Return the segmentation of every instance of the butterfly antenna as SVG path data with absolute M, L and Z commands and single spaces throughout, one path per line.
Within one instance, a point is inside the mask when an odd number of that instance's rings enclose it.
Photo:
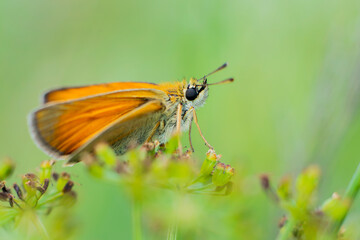
M 234 81 L 234 78 L 229 78 L 218 82 L 207 84 L 208 86 L 211 85 L 217 85 L 221 84 L 230 83 Z
M 205 79 L 209 76 L 225 68 L 226 66 L 227 68 L 227 63 L 225 63 L 213 71 L 207 74 L 203 77 L 197 80 L 198 81 L 204 79 Z

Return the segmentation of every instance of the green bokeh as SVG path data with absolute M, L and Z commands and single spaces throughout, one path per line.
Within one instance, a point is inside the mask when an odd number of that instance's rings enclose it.
M 39 106 L 41 93 L 51 88 L 118 81 L 133 81 L 166 82 L 194 76 L 200 77 L 227 61 L 230 65 L 227 69 L 209 78 L 211 82 L 234 76 L 234 84 L 213 87 L 206 105 L 198 111 L 199 122 L 207 139 L 223 157 L 234 164 L 250 183 L 256 181 L 259 173 L 268 172 L 277 180 L 286 173 L 295 174 L 311 163 L 319 164 L 323 172 L 319 199 L 326 199 L 334 191 L 343 192 L 360 158 L 360 120 L 359 116 L 360 98 L 360 0 L 283 1 L 248 0 L 242 1 L 229 0 L 221 1 L 125 1 L 65 0 L 61 1 L 27 0 L 2 0 L 0 6 L 0 157 L 11 156 L 17 163 L 16 176 L 35 168 L 40 162 L 48 157 L 37 148 L 29 136 L 26 117 L 30 111 Z M 118 236 L 128 239 L 131 235 L 129 201 L 124 194 L 112 187 L 97 181 L 85 174 L 81 165 L 71 168 L 79 196 L 77 211 L 82 227 L 82 239 L 107 239 Z M 244 186 L 244 193 L 252 196 L 251 203 L 245 200 L 239 202 L 256 223 L 261 231 L 256 237 L 273 236 L 277 231 L 275 221 L 282 212 L 271 205 L 260 189 L 248 189 Z M 197 132 L 193 130 L 193 140 L 197 155 L 201 156 L 207 150 Z M 360 213 L 359 207 L 352 212 L 350 218 L 359 220 Z

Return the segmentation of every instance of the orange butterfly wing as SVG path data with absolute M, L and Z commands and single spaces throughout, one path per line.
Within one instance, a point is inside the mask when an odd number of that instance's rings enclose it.
M 151 83 L 137 82 L 116 82 L 112 83 L 108 83 L 92 85 L 87 86 L 75 87 L 64 88 L 52 90 L 44 94 L 43 101 L 45 103 L 61 101 L 72 100 L 84 97 L 110 92 L 122 90 L 139 89 L 154 89 L 163 90 L 163 88 L 159 85 Z
M 151 89 L 140 89 L 138 90 L 128 90 L 118 91 L 91 96 L 68 101 L 57 102 L 48 104 L 31 114 L 30 119 L 30 124 L 34 139 L 42 149 L 50 155 L 56 158 L 62 158 L 73 153 L 79 149 L 104 139 L 111 144 L 125 136 L 135 129 L 126 128 L 122 128 L 122 132 L 110 133 L 109 129 L 123 125 L 122 123 L 141 118 L 146 119 L 146 117 L 162 112 L 165 107 L 163 104 L 168 95 L 162 91 Z
M 153 130 L 157 128 L 156 125 L 162 117 L 164 106 L 160 101 L 153 100 L 146 103 L 126 114 L 95 136 L 85 144 L 83 145 L 73 153 L 71 155 L 68 160 L 67 165 L 71 165 L 80 161 L 82 152 L 91 152 L 97 143 L 102 142 L 106 142 L 112 145 L 117 153 L 124 153 L 132 146 L 144 143 L 152 134 Z

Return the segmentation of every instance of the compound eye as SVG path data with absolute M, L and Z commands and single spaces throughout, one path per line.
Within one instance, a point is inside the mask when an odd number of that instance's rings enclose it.
M 198 93 L 195 88 L 190 88 L 186 90 L 186 94 L 185 95 L 187 100 L 191 101 L 195 99 L 196 99 L 196 98 L 198 95 Z

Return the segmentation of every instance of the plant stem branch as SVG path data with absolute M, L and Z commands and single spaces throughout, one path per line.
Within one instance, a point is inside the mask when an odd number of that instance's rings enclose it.
M 295 226 L 295 222 L 293 218 L 291 217 L 282 228 L 281 228 L 279 233 L 276 239 L 279 240 L 283 240 L 290 239 L 292 232 Z
M 45 227 L 42 222 L 39 218 L 35 213 L 31 212 L 30 215 L 33 222 L 35 226 L 43 238 L 44 239 L 48 240 L 49 239 L 50 239 L 49 235 Z
M 360 189 L 360 162 L 348 186 L 344 196 L 344 199 L 349 201 L 349 204 L 347 210 L 339 220 L 334 223 L 333 228 L 333 233 L 337 234 L 345 219 L 352 205 L 352 204 L 356 197 Z

